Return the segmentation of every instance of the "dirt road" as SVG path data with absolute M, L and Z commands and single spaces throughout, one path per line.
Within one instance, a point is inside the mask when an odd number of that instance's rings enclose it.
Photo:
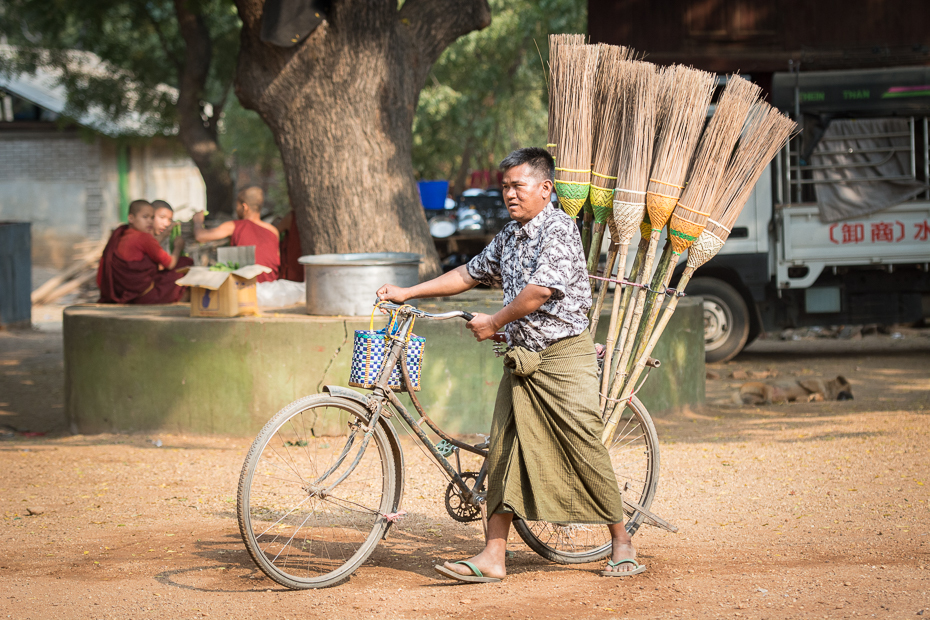
M 899 340 L 873 335 L 857 341 L 760 342 L 729 365 L 711 367 L 723 378 L 709 381 L 706 408 L 657 418 L 662 447 L 661 481 L 654 511 L 680 526 L 678 535 L 644 527 L 635 539 L 647 573 L 625 580 L 598 577 L 600 565 L 560 566 L 543 561 L 514 537 L 510 576 L 501 584 L 461 587 L 437 578 L 431 566 L 442 559 L 466 557 L 481 548 L 481 526 L 458 524 L 446 516 L 440 503 L 445 481 L 412 444 L 404 444 L 408 462 L 407 517 L 349 582 L 332 589 L 304 592 L 285 591 L 257 571 L 244 551 L 235 521 L 235 484 L 250 439 L 151 435 L 70 436 L 63 416 L 60 334 L 0 334 L 0 423 L 49 434 L 37 437 L 14 436 L 0 441 L 0 540 L 0 617 L 23 618 L 406 618 L 467 616 L 481 618 L 910 618 L 930 615 L 930 337 L 916 331 Z M 845 375 L 853 385 L 855 401 L 745 407 L 733 404 L 733 370 L 777 370 L 781 378 Z

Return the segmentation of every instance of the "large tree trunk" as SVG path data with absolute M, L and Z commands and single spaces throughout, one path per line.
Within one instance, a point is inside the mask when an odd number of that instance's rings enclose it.
M 420 272 L 424 278 L 439 272 L 439 262 L 418 196 L 411 162 L 412 124 L 419 94 L 431 67 L 445 48 L 461 35 L 490 24 L 490 11 L 486 0 L 407 0 L 399 11 L 396 0 L 334 0 L 326 20 L 301 44 L 288 50 L 263 43 L 258 36 L 264 0 L 236 0 L 243 26 L 235 92 L 244 106 L 256 110 L 271 128 L 282 155 L 291 203 L 297 213 L 303 250 L 309 253 L 379 252 L 388 251 L 416 252 L 424 257 Z
M 179 67 L 177 112 L 178 116 L 179 138 L 200 172 L 206 187 L 207 209 L 212 212 L 234 213 L 234 185 L 229 167 L 217 139 L 217 122 L 220 116 L 222 106 L 215 106 L 210 116 L 205 120 L 203 105 L 206 84 L 211 64 L 212 44 L 210 33 L 202 16 L 191 11 L 191 3 L 186 0 L 175 0 L 175 8 L 180 32 L 185 42 L 185 53 L 183 65 Z

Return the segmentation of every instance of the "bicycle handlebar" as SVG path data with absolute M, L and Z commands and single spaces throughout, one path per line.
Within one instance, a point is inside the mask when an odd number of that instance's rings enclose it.
M 471 321 L 475 316 L 471 313 L 459 310 L 436 314 L 430 313 L 408 306 L 405 310 L 420 318 L 426 318 L 436 320 L 444 320 L 454 318 L 462 318 L 467 321 Z M 403 306 L 389 302 L 381 304 L 379 307 L 388 310 L 397 310 Z

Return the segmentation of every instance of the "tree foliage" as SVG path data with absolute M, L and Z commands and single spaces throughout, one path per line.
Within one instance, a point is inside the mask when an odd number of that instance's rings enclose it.
M 52 3 L 35 0 L 6 0 L 0 7 L 0 29 L 18 51 L 12 70 L 28 71 L 43 67 L 55 70 L 68 94 L 66 113 L 74 117 L 90 110 L 114 120 L 146 121 L 138 129 L 141 134 L 176 133 L 205 180 L 208 206 L 213 211 L 232 211 L 234 189 L 228 162 L 218 143 L 219 126 L 232 89 L 241 25 L 234 5 L 228 0 L 56 0 Z
M 84 112 L 93 107 L 102 108 L 110 118 L 119 119 L 135 113 L 151 116 L 156 131 L 171 132 L 176 124 L 176 91 L 162 86 L 178 87 L 184 60 L 185 45 L 178 28 L 174 3 L 169 0 L 59 0 L 51 3 L 32 0 L 5 0 L 0 11 L 0 29 L 20 51 L 17 69 L 30 70 L 45 65 L 61 71 L 71 113 Z M 207 83 L 202 96 L 204 124 L 215 125 L 226 103 L 234 76 L 240 24 L 233 4 L 226 0 L 198 0 L 186 3 L 205 19 L 210 33 L 212 56 Z M 74 50 L 92 52 L 105 64 L 92 71 L 86 65 L 75 63 L 72 54 Z
M 545 144 L 548 97 L 545 66 L 548 56 L 547 34 L 586 31 L 586 4 L 585 0 L 491 0 L 493 20 L 489 28 L 466 35 L 448 48 L 435 65 L 420 96 L 414 128 L 413 158 L 415 172 L 422 179 L 449 179 L 456 182 L 458 192 L 468 171 L 472 169 L 495 169 L 500 159 L 513 149 L 521 146 Z

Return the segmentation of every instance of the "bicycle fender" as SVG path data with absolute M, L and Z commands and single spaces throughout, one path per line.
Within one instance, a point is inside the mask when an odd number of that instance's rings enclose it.
M 379 422 L 388 437 L 398 468 L 395 489 L 394 513 L 400 509 L 403 496 L 403 480 L 405 468 L 404 455 L 397 433 L 393 425 L 386 418 L 381 417 Z M 335 397 L 339 397 L 354 401 L 367 410 L 367 399 L 365 395 L 355 390 L 341 386 L 325 385 L 323 391 Z M 385 530 L 385 539 L 390 527 Z
M 364 406 L 367 410 L 367 398 L 361 393 L 352 389 L 340 386 L 327 385 L 323 387 L 323 391 L 334 396 L 346 398 L 353 400 Z

